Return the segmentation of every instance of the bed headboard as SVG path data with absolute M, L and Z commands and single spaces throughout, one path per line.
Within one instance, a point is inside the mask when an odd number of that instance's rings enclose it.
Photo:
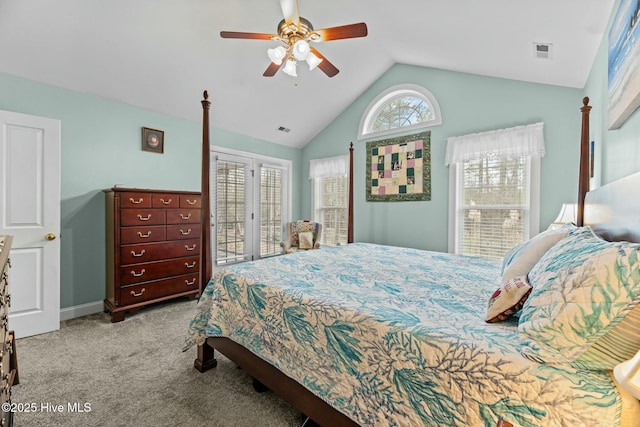
M 592 227 L 597 234 L 610 241 L 621 241 L 640 242 L 640 199 L 638 195 L 640 188 L 640 172 L 638 172 L 600 187 L 588 192 L 585 198 L 584 224 Z

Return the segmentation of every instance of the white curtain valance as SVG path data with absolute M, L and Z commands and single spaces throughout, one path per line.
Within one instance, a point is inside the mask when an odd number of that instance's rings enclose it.
M 321 177 L 336 176 L 346 176 L 348 173 L 348 155 L 343 155 L 334 157 L 319 159 L 314 159 L 310 160 L 309 179 L 313 179 Z
M 485 158 L 489 156 L 506 157 L 518 157 L 524 155 L 536 157 L 543 157 L 545 153 L 543 130 L 543 122 L 533 124 L 455 137 L 447 138 L 447 145 L 445 163 L 446 167 L 452 163 Z

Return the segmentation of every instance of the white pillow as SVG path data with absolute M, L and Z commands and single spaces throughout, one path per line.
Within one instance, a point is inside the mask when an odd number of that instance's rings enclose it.
M 539 234 L 527 241 L 515 247 L 504 257 L 502 282 L 505 283 L 513 278 L 523 276 L 528 274 L 534 266 L 547 251 L 571 231 L 577 228 L 575 225 L 568 223 L 559 228 L 552 230 L 547 230 Z

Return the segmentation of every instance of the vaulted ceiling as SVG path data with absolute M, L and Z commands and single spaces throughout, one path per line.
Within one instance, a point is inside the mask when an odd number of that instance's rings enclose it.
M 233 132 L 292 147 L 302 147 L 332 121 L 395 63 L 409 64 L 547 84 L 580 88 L 584 85 L 605 32 L 614 0 L 311 0 L 299 0 L 299 13 L 318 29 L 360 22 L 368 24 L 368 37 L 323 42 L 314 46 L 341 71 L 333 78 L 299 65 L 296 79 L 279 71 L 273 78 L 261 76 L 269 64 L 266 50 L 279 44 L 268 40 L 221 39 L 221 30 L 275 33 L 282 14 L 278 0 L 0 0 L 0 72 L 6 73 L 194 121 L 200 121 L 202 90 L 208 90 L 212 101 L 211 125 Z M 536 59 L 534 44 L 551 44 L 551 59 Z M 277 130 L 280 126 L 291 129 L 287 134 Z

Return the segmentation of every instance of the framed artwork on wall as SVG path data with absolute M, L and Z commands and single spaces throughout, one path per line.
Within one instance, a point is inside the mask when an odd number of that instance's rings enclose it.
M 640 24 L 640 2 L 636 0 L 621 0 L 612 23 L 609 34 L 608 59 L 608 100 L 609 130 L 618 129 L 640 106 L 640 39 Z
M 164 149 L 164 131 L 143 127 L 142 130 L 142 150 L 151 152 L 160 153 L 162 154 Z
M 366 201 L 421 201 L 430 200 L 431 192 L 430 171 L 430 130 L 421 133 L 367 142 L 366 147 Z

